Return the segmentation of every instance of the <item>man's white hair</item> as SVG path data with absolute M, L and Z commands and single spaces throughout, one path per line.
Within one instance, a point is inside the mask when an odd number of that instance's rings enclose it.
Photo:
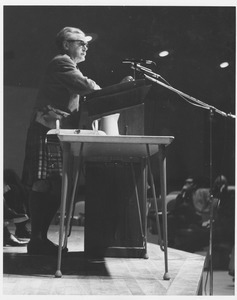
M 63 29 L 59 31 L 56 37 L 56 44 L 60 51 L 64 50 L 63 49 L 63 42 L 71 37 L 71 34 L 75 33 L 80 34 L 84 36 L 85 36 L 85 33 L 81 30 L 79 28 L 71 27 L 64 27 Z

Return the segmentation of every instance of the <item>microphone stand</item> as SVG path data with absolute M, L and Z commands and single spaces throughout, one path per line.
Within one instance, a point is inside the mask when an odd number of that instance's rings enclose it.
M 223 116 L 235 119 L 237 117 L 228 112 L 228 114 L 218 109 L 213 106 L 207 104 L 187 94 L 186 94 L 179 90 L 174 88 L 173 87 L 158 80 L 159 78 L 164 79 L 160 75 L 153 72 L 152 70 L 138 64 L 132 66 L 133 69 L 143 73 L 143 74 L 147 79 L 165 87 L 166 88 L 182 96 L 192 101 L 190 102 L 196 103 L 200 107 L 209 110 L 210 132 L 210 155 L 209 159 L 210 175 L 209 173 L 210 179 L 210 224 L 209 247 L 208 256 L 209 260 L 210 282 L 210 295 L 213 295 L 213 252 L 212 254 L 213 246 L 213 190 L 213 173 L 212 169 L 213 159 L 213 146 L 212 142 L 213 136 L 213 125 L 212 127 L 213 122 L 214 112 L 219 114 Z
M 236 116 L 230 113 L 228 113 L 228 114 L 218 109 L 195 98 L 173 87 L 158 80 L 159 78 L 163 78 L 160 75 L 153 72 L 152 71 L 152 70 L 142 66 L 139 64 L 135 65 L 137 66 L 132 66 L 133 70 L 134 68 L 138 71 L 143 71 L 143 74 L 146 78 L 167 88 L 174 92 L 178 93 L 178 94 L 187 98 L 193 102 L 206 109 L 212 110 L 221 115 L 225 117 L 236 118 Z

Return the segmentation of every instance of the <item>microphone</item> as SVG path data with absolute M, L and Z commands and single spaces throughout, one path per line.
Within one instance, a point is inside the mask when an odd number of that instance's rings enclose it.
M 156 66 L 155 62 L 154 62 L 150 60 L 142 59 L 138 59 L 130 58 L 132 59 L 126 58 L 121 62 L 124 63 L 136 63 L 134 64 L 138 63 L 151 64 L 155 64 Z
M 143 72 L 145 76 L 145 77 L 150 76 L 156 79 L 159 79 L 161 76 L 160 75 L 155 73 L 150 69 L 141 65 L 139 63 L 135 65 L 130 66 L 132 67 L 131 68 L 139 72 Z

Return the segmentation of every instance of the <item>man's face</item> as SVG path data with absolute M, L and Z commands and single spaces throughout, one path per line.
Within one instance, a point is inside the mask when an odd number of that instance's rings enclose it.
M 75 63 L 79 63 L 85 60 L 87 49 L 88 51 L 88 44 L 86 38 L 83 34 L 75 33 L 73 33 L 68 37 L 64 43 L 64 47 L 65 47 L 67 53 Z
M 184 185 L 183 190 L 187 190 L 191 189 L 194 185 L 194 182 L 192 178 L 188 178 L 185 180 L 185 184 Z

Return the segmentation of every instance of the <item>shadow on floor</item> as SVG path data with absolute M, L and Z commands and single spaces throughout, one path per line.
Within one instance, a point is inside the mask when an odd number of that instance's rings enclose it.
M 24 253 L 3 253 L 3 273 L 5 274 L 26 275 L 30 276 L 41 275 L 54 275 L 56 271 L 57 267 L 57 257 L 50 256 L 36 255 L 31 255 Z M 75 275 L 106 276 L 110 276 L 110 275 L 106 267 L 105 260 L 101 258 L 102 259 L 90 259 L 85 257 L 84 252 L 70 252 L 63 256 L 61 270 L 64 275 Z

